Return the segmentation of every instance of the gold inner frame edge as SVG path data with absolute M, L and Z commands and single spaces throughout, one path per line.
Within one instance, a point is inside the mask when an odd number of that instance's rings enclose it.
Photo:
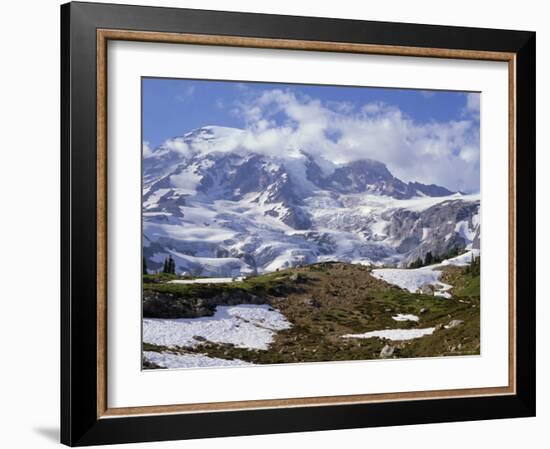
M 97 418 L 113 418 L 126 416 L 187 413 L 197 413 L 278 408 L 359 404 L 395 401 L 512 395 L 516 393 L 516 322 L 515 317 L 516 295 L 516 263 L 515 259 L 516 229 L 516 178 L 515 174 L 516 148 L 515 126 L 516 122 L 516 53 L 454 49 L 413 47 L 319 41 L 276 39 L 233 36 L 154 32 L 110 29 L 98 29 L 96 33 L 97 129 L 97 278 Z M 107 167 L 107 44 L 109 40 L 257 48 L 352 53 L 417 57 L 500 61 L 508 63 L 509 83 L 508 133 L 509 137 L 508 151 L 509 161 L 509 238 L 508 242 L 509 288 L 509 386 L 478 388 L 331 396 L 185 404 L 108 408 L 107 395 Z

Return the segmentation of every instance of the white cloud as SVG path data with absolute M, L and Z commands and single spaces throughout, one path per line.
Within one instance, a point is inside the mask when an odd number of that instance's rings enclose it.
M 251 152 L 262 153 L 277 157 L 299 155 L 298 150 L 303 150 L 316 157 L 339 164 L 367 158 L 378 160 L 386 164 L 393 174 L 404 181 L 416 181 L 441 185 L 453 190 L 474 191 L 479 189 L 479 122 L 470 116 L 455 121 L 420 123 L 406 115 L 397 107 L 378 102 L 368 103 L 359 108 L 332 102 L 324 103 L 317 99 L 302 95 L 297 95 L 291 90 L 274 89 L 255 96 L 246 95 L 247 100 L 236 105 L 232 112 L 244 119 L 246 125 L 244 130 L 227 131 L 221 139 L 194 144 L 190 149 L 180 138 L 165 142 L 164 146 L 178 151 L 187 156 L 191 152 Z M 471 109 L 475 110 L 475 97 L 469 100 Z
M 180 137 L 176 137 L 178 138 L 170 139 L 166 140 L 161 146 L 161 148 L 166 149 L 180 153 L 183 157 L 187 157 L 192 154 L 191 150 L 185 141 Z
M 463 111 L 464 115 L 468 116 L 469 115 L 479 120 L 480 112 L 480 103 L 481 93 L 466 93 L 466 105 Z
M 148 141 L 144 141 L 142 145 L 142 154 L 144 158 L 151 156 L 153 152 L 153 150 L 151 147 L 149 142 Z
M 170 180 L 173 186 L 187 192 L 185 193 L 194 194 L 196 191 L 196 189 L 200 182 L 202 178 L 198 175 L 192 170 L 187 169 L 179 173 L 171 175 Z
M 252 150 L 278 153 L 300 149 L 337 163 L 343 163 L 365 158 L 372 158 L 386 163 L 391 171 L 402 180 L 439 184 L 455 190 L 477 190 L 479 186 L 479 124 L 472 120 L 467 119 L 443 122 L 418 123 L 404 114 L 399 108 L 379 102 L 367 103 L 358 112 L 350 108 L 343 111 L 341 107 L 332 103 L 324 104 L 318 100 L 305 96 L 298 96 L 289 90 L 276 89 L 268 91 L 240 106 L 239 110 L 247 123 L 246 139 L 240 145 Z M 468 94 L 468 103 L 471 111 L 479 110 L 479 94 Z M 276 114 L 279 118 L 278 126 L 272 119 Z

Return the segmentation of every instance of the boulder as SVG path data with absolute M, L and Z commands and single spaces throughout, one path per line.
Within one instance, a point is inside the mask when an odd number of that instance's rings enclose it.
M 432 295 L 434 292 L 434 288 L 432 285 L 428 284 L 423 284 L 419 289 L 419 290 L 421 294 Z
M 461 320 L 453 320 L 448 323 L 448 324 L 444 326 L 446 329 L 450 329 L 456 327 L 460 325 L 465 321 Z
M 381 358 L 388 358 L 393 356 L 395 349 L 395 347 L 389 345 L 385 345 L 382 349 L 379 356 Z
M 318 299 L 314 298 L 311 298 L 307 300 L 307 304 L 312 307 L 316 308 L 320 308 L 322 304 L 321 303 Z

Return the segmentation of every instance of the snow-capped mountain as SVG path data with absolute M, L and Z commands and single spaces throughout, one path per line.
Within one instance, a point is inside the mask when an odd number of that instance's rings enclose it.
M 392 175 L 383 163 L 368 159 L 338 165 L 304 151 L 256 152 L 244 148 L 244 130 L 204 126 L 153 150 L 143 161 L 143 245 L 147 265 L 150 270 L 158 270 L 169 253 L 175 259 L 177 273 L 212 276 L 231 276 L 248 273 L 273 271 L 279 268 L 328 260 L 375 264 L 405 264 L 430 252 L 435 255 L 448 253 L 452 249 L 479 247 L 479 196 L 454 193 L 441 186 L 402 181 Z

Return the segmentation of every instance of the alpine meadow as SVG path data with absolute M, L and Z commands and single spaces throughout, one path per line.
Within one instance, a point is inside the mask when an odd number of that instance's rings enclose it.
M 143 280 L 142 367 L 147 370 L 407 358 L 480 355 L 480 93 L 389 88 L 155 78 L 142 78 L 142 222 Z

